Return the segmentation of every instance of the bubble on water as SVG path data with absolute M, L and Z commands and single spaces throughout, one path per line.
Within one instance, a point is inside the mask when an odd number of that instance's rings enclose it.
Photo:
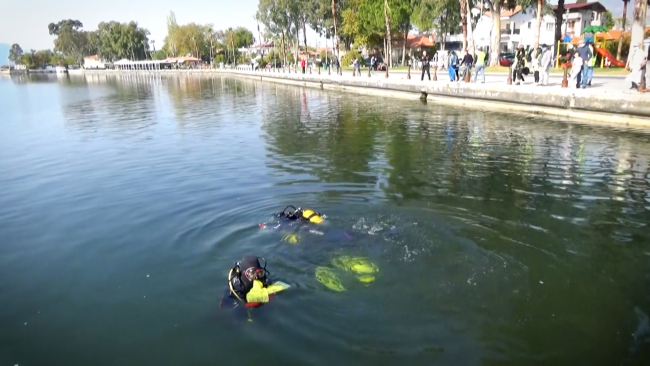
M 151 276 L 149 275 L 148 273 L 146 276 L 147 278 Z
M 539 281 L 540 284 L 544 284 L 544 282 L 543 281 Z
M 27 325 L 27 322 L 25 322 L 24 325 Z

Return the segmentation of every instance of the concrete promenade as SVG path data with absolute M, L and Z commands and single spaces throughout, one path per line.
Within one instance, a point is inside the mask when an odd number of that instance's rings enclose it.
M 420 74 L 411 73 L 411 80 L 407 79 L 405 73 L 389 73 L 389 77 L 385 79 L 385 72 L 374 72 L 368 77 L 367 69 L 362 70 L 362 75 L 353 77 L 351 71 L 344 71 L 343 75 L 329 75 L 325 72 L 300 73 L 264 70 L 255 72 L 242 68 L 234 70 L 213 70 L 218 73 L 288 84 L 316 87 L 326 89 L 345 90 L 368 94 L 387 95 L 406 98 L 419 98 L 426 95 L 429 102 L 467 105 L 482 108 L 490 108 L 507 112 L 520 112 L 560 116 L 580 119 L 592 122 L 621 124 L 650 127 L 650 95 L 630 89 L 623 77 L 594 77 L 593 86 L 587 89 L 561 88 L 561 77 L 553 76 L 548 86 L 534 86 L 532 75 L 527 76 L 524 85 L 507 85 L 505 74 L 487 75 L 485 84 L 479 83 L 451 82 L 447 74 L 438 74 L 438 81 L 420 81 Z

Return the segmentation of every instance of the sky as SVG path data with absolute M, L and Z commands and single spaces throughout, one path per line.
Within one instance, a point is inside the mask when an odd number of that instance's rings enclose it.
M 53 48 L 54 37 L 49 35 L 47 24 L 65 19 L 73 19 L 82 21 L 85 30 L 94 31 L 100 22 L 113 20 L 121 22 L 136 21 L 141 26 L 151 31 L 150 39 L 155 40 L 156 49 L 160 48 L 166 35 L 166 18 L 170 11 L 174 11 L 179 25 L 193 22 L 202 24 L 213 23 L 216 29 L 240 26 L 249 28 L 257 39 L 257 24 L 253 17 L 257 9 L 258 0 L 190 0 L 186 1 L 170 0 L 118 0 L 102 1 L 80 0 L 67 0 L 63 2 L 56 2 L 41 0 L 0 0 L 0 42 L 9 44 L 18 43 L 23 50 Z
M 113 20 L 123 22 L 134 21 L 151 32 L 150 39 L 155 41 L 156 50 L 160 48 L 166 35 L 166 18 L 170 11 L 174 11 L 179 25 L 193 22 L 201 24 L 213 23 L 216 29 L 224 29 L 230 27 L 243 26 L 251 30 L 257 39 L 257 24 L 253 17 L 257 8 L 258 0 L 122 0 L 99 1 L 83 0 L 67 0 L 63 2 L 55 2 L 43 0 L 0 0 L 0 42 L 9 44 L 18 43 L 23 50 L 53 48 L 53 37 L 49 35 L 47 27 L 49 23 L 67 19 L 81 20 L 85 30 L 94 31 L 100 22 Z M 601 0 L 601 3 L 613 12 L 615 17 L 621 16 L 622 8 L 622 0 Z M 316 43 L 315 32 L 308 31 L 307 37 L 310 46 Z M 631 5 L 628 10 L 631 16 Z M 566 3 L 574 2 L 570 0 Z

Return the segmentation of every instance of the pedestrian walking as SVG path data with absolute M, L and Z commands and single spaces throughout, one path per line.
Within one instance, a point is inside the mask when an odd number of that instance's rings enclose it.
M 430 69 L 430 61 L 426 51 L 423 51 L 421 58 L 422 68 L 421 81 L 423 80 L 425 72 L 426 71 L 429 82 L 431 80 L 429 67 Z
M 482 76 L 482 80 L 481 83 L 485 83 L 485 64 L 486 54 L 483 50 L 482 48 L 478 48 L 476 53 L 475 74 L 474 81 L 478 83 L 478 76 L 480 72 Z
M 459 62 L 458 57 L 455 52 L 456 51 L 451 51 L 448 58 L 448 69 L 450 80 L 452 82 L 456 80 L 458 63 Z
M 542 56 L 542 52 L 541 48 L 538 48 L 531 60 L 531 65 L 533 70 L 534 76 L 534 81 L 535 85 L 539 85 L 540 81 L 540 72 Z
M 541 85 L 546 86 L 548 85 L 550 68 L 552 64 L 552 58 L 553 58 L 551 49 L 547 45 L 543 45 L 543 52 L 540 66 L 541 70 Z
M 375 70 L 375 71 L 377 70 L 376 65 L 376 58 L 377 57 L 373 56 L 372 55 L 371 62 L 370 66 L 371 70 Z
M 579 76 L 582 74 L 583 70 L 584 62 L 579 52 L 576 51 L 574 54 L 574 57 L 572 61 L 571 78 L 572 82 L 575 83 L 577 89 L 581 87 L 578 81 Z
M 301 65 L 302 73 L 305 74 L 306 68 L 306 61 L 304 55 L 301 60 Z
M 474 62 L 473 56 L 470 54 L 468 50 L 466 50 L 462 61 L 461 63 L 462 73 L 462 79 L 466 78 L 468 74 L 471 76 L 471 72 L 472 66 Z
M 512 79 L 516 81 L 516 85 L 520 85 L 520 82 L 525 82 L 523 75 L 522 75 L 526 60 L 526 53 L 522 44 L 520 44 L 516 53 L 513 68 L 513 72 Z
M 641 81 L 642 74 L 642 70 L 646 68 L 646 63 L 647 61 L 645 53 L 642 49 L 639 48 L 639 45 L 634 45 L 631 57 L 629 59 L 629 64 L 627 68 L 631 72 L 626 78 L 626 82 L 631 82 L 631 89 L 638 89 L 638 85 Z
M 588 75 L 587 86 L 591 86 L 591 85 L 593 78 L 593 74 L 595 65 L 597 60 L 597 56 L 595 47 L 593 43 L 589 42 L 588 44 L 591 52 L 592 53 L 592 57 L 591 58 L 587 64 L 588 71 Z
M 583 89 L 586 88 L 588 81 L 588 68 L 587 66 L 589 62 L 593 55 L 588 45 L 586 45 L 584 40 L 580 40 L 579 46 L 576 50 L 582 60 L 582 68 L 580 72 L 580 77 L 576 84 L 578 88 L 582 87 Z

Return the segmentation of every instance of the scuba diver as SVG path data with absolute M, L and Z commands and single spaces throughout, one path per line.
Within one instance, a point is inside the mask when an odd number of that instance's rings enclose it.
M 269 279 L 270 272 L 266 268 L 266 261 L 263 257 L 264 263 L 264 267 L 261 266 L 259 258 L 252 256 L 245 256 L 240 262 L 236 262 L 233 268 L 231 268 L 228 274 L 228 287 L 220 304 L 220 308 L 224 306 L 225 299 L 225 306 L 237 307 L 241 301 L 247 307 L 256 307 L 269 302 L 272 298 L 274 294 L 291 287 L 287 284 L 279 281 L 273 282 Z
M 280 221 L 284 221 L 295 222 L 293 221 L 307 222 L 317 224 L 324 222 L 324 216 L 317 212 L 311 209 L 302 209 L 299 207 L 297 208 L 289 204 L 283 211 L 275 215 Z M 259 225 L 261 226 L 266 224 L 266 223 Z
M 283 234 L 283 241 L 293 244 L 297 243 L 299 239 L 298 230 L 307 231 L 312 234 L 321 236 L 326 234 L 315 226 L 325 225 L 325 216 L 312 209 L 307 209 L 297 208 L 289 204 L 283 211 L 274 215 L 272 219 L 258 225 L 262 229 L 270 228 L 275 230 L 280 229 Z

